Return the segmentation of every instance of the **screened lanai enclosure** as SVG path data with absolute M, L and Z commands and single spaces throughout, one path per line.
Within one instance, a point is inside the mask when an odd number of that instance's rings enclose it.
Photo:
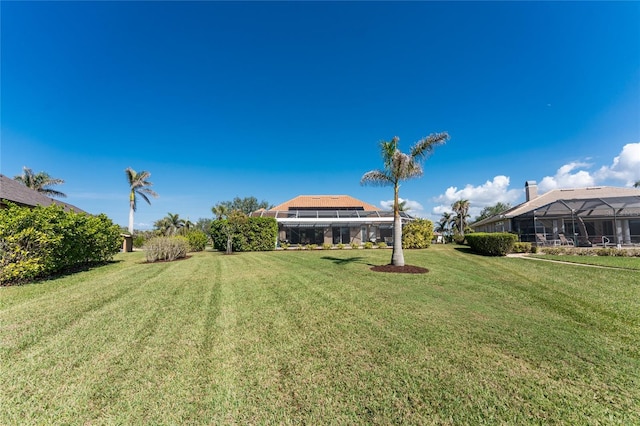
M 385 242 L 388 246 L 393 244 L 393 211 L 367 211 L 359 209 L 346 209 L 342 210 L 330 209 L 297 209 L 295 210 L 264 210 L 252 213 L 252 216 L 269 217 L 275 218 L 279 227 L 278 237 L 279 243 L 298 245 L 314 244 L 318 245 L 329 244 L 362 244 L 366 242 Z M 401 218 L 403 223 L 414 219 L 406 213 L 401 211 Z
M 558 200 L 515 217 L 511 218 L 510 231 L 517 233 L 522 241 L 534 242 L 540 245 L 573 245 L 581 247 L 602 246 L 640 246 L 640 196 L 621 196 L 615 197 L 563 200 Z

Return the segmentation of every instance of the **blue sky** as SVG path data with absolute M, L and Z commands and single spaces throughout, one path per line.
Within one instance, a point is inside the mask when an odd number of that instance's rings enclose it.
M 382 166 L 378 143 L 399 135 L 401 150 L 430 133 L 447 131 L 452 138 L 426 161 L 424 178 L 403 183 L 400 193 L 418 215 L 435 219 L 457 198 L 470 199 L 473 213 L 499 201 L 515 204 L 524 200 L 524 181 L 537 180 L 542 190 L 589 185 L 627 186 L 640 178 L 640 2 L 325 2 L 64 2 L 1 2 L 1 28 L 1 118 L 0 173 L 12 177 L 26 166 L 66 180 L 58 189 L 68 194 L 66 201 L 93 213 L 104 212 L 121 226 L 128 222 L 128 187 L 123 169 L 148 170 L 159 198 L 150 205 L 141 203 L 135 216 L 137 229 L 144 229 L 169 212 L 194 220 L 212 216 L 210 208 L 218 202 L 251 195 L 276 205 L 300 194 L 348 194 L 379 206 L 392 198 L 392 188 L 363 187 L 358 183 L 365 172 Z

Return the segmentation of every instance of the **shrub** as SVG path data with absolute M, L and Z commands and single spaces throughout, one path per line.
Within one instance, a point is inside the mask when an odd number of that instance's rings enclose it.
M 515 242 L 513 246 L 512 253 L 531 253 L 534 246 L 531 243 L 527 242 Z
M 466 239 L 465 236 L 458 233 L 456 233 L 452 238 L 455 243 L 460 245 L 464 244 Z
M 373 243 L 369 241 L 364 243 L 364 249 L 372 249 L 373 247 Z
M 358 243 L 354 242 L 353 241 L 350 245 L 352 249 L 357 249 L 361 246 Z
M 308 244 L 304 247 L 308 250 L 314 250 L 318 248 L 318 245 L 316 244 Z
M 182 258 L 185 258 L 189 249 L 189 243 L 186 237 L 178 236 L 172 236 L 170 237 L 156 237 L 148 240 L 144 247 L 146 254 L 146 258 L 148 262 L 165 261 L 171 261 Z
M 340 243 L 335 246 L 339 249 L 344 249 L 345 245 L 346 244 Z
M 202 231 L 198 230 L 190 230 L 186 235 L 187 240 L 189 245 L 189 251 L 194 252 L 204 251 L 207 243 L 208 239 L 207 235 Z
M 103 214 L 94 216 L 83 213 L 67 212 L 60 206 L 53 204 L 47 207 L 38 206 L 32 209 L 9 204 L 7 209 L 0 210 L 0 284 L 23 282 L 88 265 L 107 262 L 120 250 L 122 243 L 119 227 Z
M 132 241 L 133 245 L 133 247 L 137 248 L 141 248 L 143 247 L 146 240 L 144 235 L 140 234 L 138 234 L 134 236 Z
M 289 248 L 289 244 L 284 242 L 282 242 L 281 241 L 280 246 L 283 250 L 287 250 Z
M 415 219 L 404 225 L 402 229 L 402 242 L 403 248 L 410 249 L 420 249 L 429 247 L 433 238 L 433 224 L 430 220 L 424 219 Z
M 142 248 L 147 240 L 156 236 L 157 236 L 156 231 L 135 231 L 133 238 L 133 246 L 136 248 Z M 127 231 L 124 232 L 127 233 Z
M 325 250 L 330 250 L 332 248 L 332 244 L 327 243 L 323 243 L 322 248 Z
M 387 248 L 387 244 L 386 243 L 382 241 L 377 243 L 377 247 L 383 249 L 383 248 Z
M 480 254 L 491 256 L 503 256 L 512 251 L 514 244 L 517 239 L 516 235 L 508 233 L 474 233 L 466 236 L 466 240 L 473 251 Z
M 249 217 L 239 225 L 239 230 L 232 236 L 232 243 L 233 251 L 243 252 L 252 251 L 265 251 L 274 250 L 278 232 L 277 221 L 273 218 Z M 216 220 L 211 223 L 211 236 L 215 250 L 226 251 L 227 237 L 224 231 L 226 220 Z

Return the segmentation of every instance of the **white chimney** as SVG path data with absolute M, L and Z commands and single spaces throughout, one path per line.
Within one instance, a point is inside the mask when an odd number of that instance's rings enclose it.
M 537 198 L 538 194 L 537 193 L 537 185 L 536 181 L 526 181 L 525 184 L 526 200 L 527 202 Z

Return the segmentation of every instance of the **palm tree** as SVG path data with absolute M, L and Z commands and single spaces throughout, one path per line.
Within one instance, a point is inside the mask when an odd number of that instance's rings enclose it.
M 226 204 L 222 203 L 220 203 L 212 207 L 212 212 L 216 217 L 216 219 L 223 219 L 227 217 L 229 215 L 230 211 Z
M 462 236 L 464 236 L 464 231 L 467 225 L 467 220 L 470 216 L 468 212 L 470 207 L 470 202 L 467 200 L 458 200 L 452 204 L 452 210 L 457 214 L 454 218 L 454 224 L 458 232 Z
M 155 222 L 154 225 L 163 235 L 168 236 L 179 234 L 185 225 L 185 220 L 179 218 L 179 214 L 168 213 L 165 217 Z
M 50 186 L 64 184 L 64 180 L 56 178 L 53 178 L 45 172 L 40 172 L 36 174 L 29 168 L 23 166 L 23 173 L 14 177 L 15 180 L 36 191 L 50 197 L 56 197 L 67 198 L 66 194 L 56 190 L 49 188 Z
M 640 180 L 638 181 L 636 181 L 634 185 L 634 187 L 639 188 L 640 188 Z
M 408 154 L 401 152 L 398 148 L 399 137 L 395 137 L 390 141 L 381 141 L 381 148 L 384 165 L 383 170 L 372 170 L 364 174 L 361 179 L 361 184 L 370 184 L 394 187 L 394 239 L 391 264 L 397 266 L 404 266 L 404 257 L 402 247 L 402 226 L 400 214 L 399 191 L 400 181 L 423 176 L 423 170 L 420 161 L 430 155 L 435 147 L 444 143 L 449 139 L 449 135 L 444 132 L 429 135 L 415 143 Z
M 442 217 L 438 223 L 438 225 L 437 232 L 441 232 L 445 235 L 449 235 L 450 228 L 453 222 L 454 218 L 452 213 L 448 212 L 443 212 Z
M 151 173 L 147 171 L 142 171 L 138 173 L 129 166 L 125 171 L 130 187 L 130 193 L 129 198 L 130 202 L 129 223 L 128 232 L 133 235 L 134 213 L 137 209 L 137 196 L 142 197 L 150 206 L 149 194 L 155 198 L 159 195 L 149 188 L 154 185 L 146 179 L 150 178 Z

